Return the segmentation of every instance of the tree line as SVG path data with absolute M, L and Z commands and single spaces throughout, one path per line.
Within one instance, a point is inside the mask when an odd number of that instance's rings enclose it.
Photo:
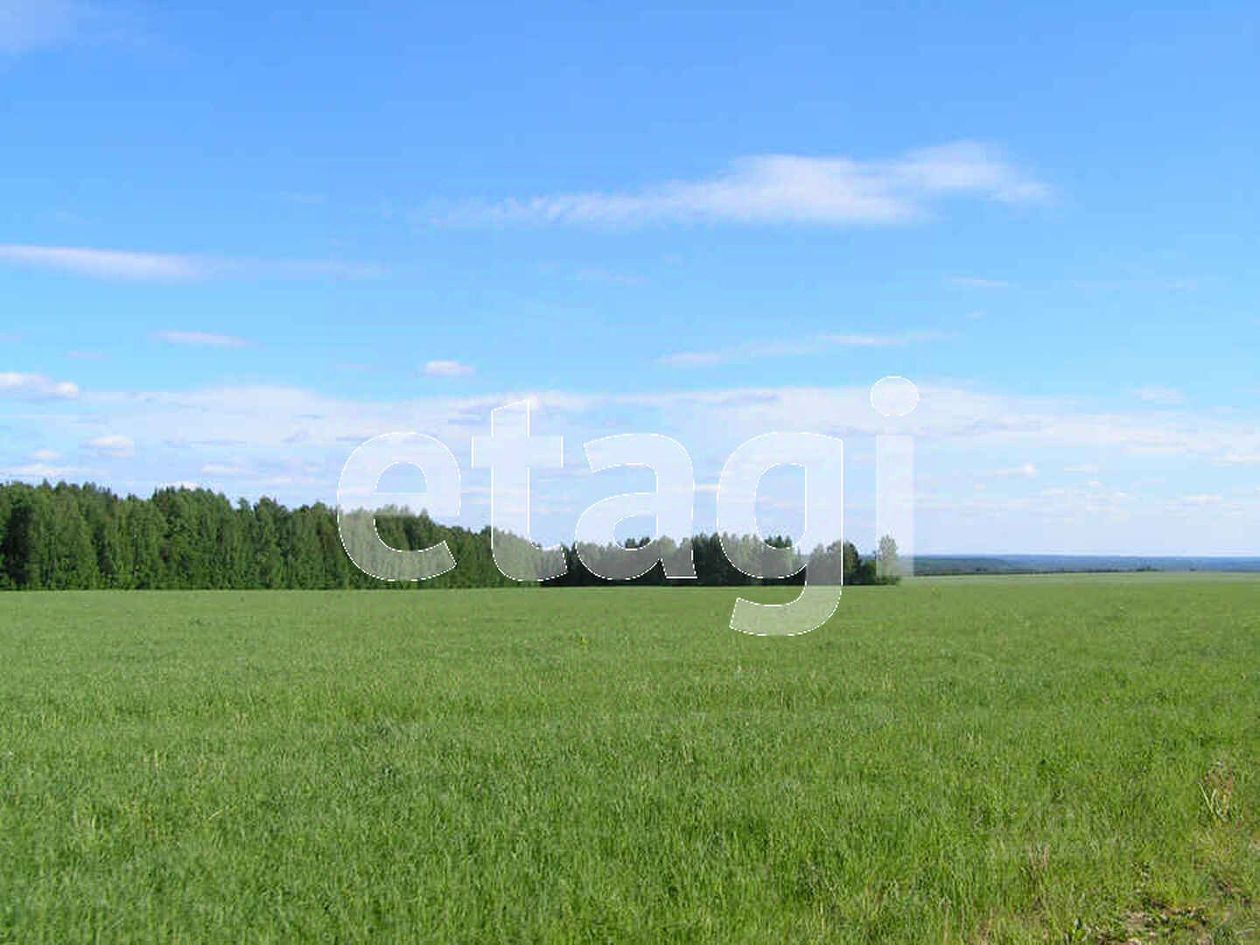
M 426 514 L 394 509 L 376 515 L 377 530 L 385 544 L 398 549 L 422 549 L 446 540 L 458 567 L 424 582 L 401 584 L 382 581 L 364 574 L 350 560 L 341 543 L 335 509 L 320 502 L 290 509 L 271 499 L 229 501 L 224 495 L 206 489 L 162 488 L 147 499 L 118 495 L 97 485 L 0 483 L 0 589 L 208 589 L 433 588 L 522 586 L 501 574 L 492 559 L 490 527 L 476 531 L 437 523 Z M 737 586 L 766 583 L 801 583 L 801 575 L 778 582 L 752 578 L 731 564 L 718 534 L 699 535 L 687 539 L 698 576 L 695 580 L 666 579 L 659 565 L 632 583 Z M 785 538 L 768 541 L 799 562 L 814 560 L 811 581 L 834 581 L 836 563 L 841 561 L 846 585 L 880 582 L 874 557 L 863 558 L 849 542 L 801 556 Z M 544 586 L 584 586 L 605 583 L 583 562 L 592 560 L 592 548 L 563 547 L 568 571 Z M 757 538 L 728 539 L 726 549 L 760 547 Z M 896 555 L 886 539 L 881 549 L 885 564 Z

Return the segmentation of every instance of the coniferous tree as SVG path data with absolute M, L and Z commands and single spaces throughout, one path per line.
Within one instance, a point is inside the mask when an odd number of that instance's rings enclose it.
M 146 500 L 131 496 L 122 499 L 96 486 L 10 484 L 0 486 L 0 589 L 79 588 L 159 589 L 170 588 L 382 588 L 406 589 L 523 586 L 499 573 L 488 527 L 476 531 L 440 525 L 425 513 L 390 507 L 373 516 L 375 531 L 390 548 L 419 551 L 446 541 L 457 567 L 424 582 L 386 582 L 364 573 L 351 562 L 342 544 L 335 510 L 321 503 L 289 510 L 269 497 L 232 506 L 224 496 L 205 489 L 164 488 Z M 840 568 L 846 584 L 879 582 L 875 555 L 864 559 L 850 542 L 836 543 L 803 555 L 788 538 L 700 534 L 687 539 L 696 569 L 696 579 L 666 578 L 659 563 L 631 583 L 640 585 L 735 586 L 770 583 L 798 584 L 806 578 L 801 567 L 808 559 L 811 583 L 838 581 Z M 550 587 L 592 586 L 609 583 L 590 570 L 650 541 L 643 537 L 605 548 L 567 546 L 559 550 L 568 571 L 544 584 Z M 512 573 L 528 573 L 537 560 L 537 548 L 511 534 L 497 534 L 495 546 Z M 880 546 L 886 564 L 896 548 L 887 540 Z M 757 578 L 749 575 L 793 573 L 788 578 Z M 677 546 L 662 540 L 662 552 L 671 555 Z
M 45 585 L 51 589 L 79 589 L 96 587 L 99 581 L 99 570 L 89 528 L 83 513 L 77 488 L 62 484 L 55 488 L 44 513 L 50 518 L 47 528 L 50 544 L 44 579 Z

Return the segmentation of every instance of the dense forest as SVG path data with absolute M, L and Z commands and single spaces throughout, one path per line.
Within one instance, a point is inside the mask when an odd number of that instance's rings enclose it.
M 426 548 L 446 539 L 457 568 L 425 582 L 392 584 L 367 576 L 350 561 L 340 541 L 335 509 L 321 503 L 290 509 L 268 498 L 232 504 L 225 496 L 205 489 L 164 488 L 147 498 L 123 497 L 93 485 L 0 483 L 0 589 L 86 589 L 421 588 L 521 586 L 501 574 L 492 559 L 489 527 L 478 531 L 440 525 L 423 513 L 402 512 L 376 515 L 377 530 L 385 544 L 402 549 Z M 748 577 L 728 561 L 717 534 L 690 538 L 697 580 L 666 580 L 659 566 L 633 583 L 738 586 L 767 582 Z M 842 559 L 846 584 L 877 583 L 874 558 L 862 558 L 851 543 L 813 552 L 813 582 L 834 580 L 835 561 Z M 576 548 L 564 548 L 569 571 L 544 586 L 576 586 L 604 583 L 584 565 Z M 771 544 L 789 549 L 787 539 L 771 539 Z M 800 574 L 783 583 L 800 583 Z

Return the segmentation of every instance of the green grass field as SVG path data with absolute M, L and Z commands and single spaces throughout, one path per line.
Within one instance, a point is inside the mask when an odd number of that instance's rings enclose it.
M 925 580 L 893 588 L 848 589 L 834 623 L 801 638 L 748 639 L 725 629 L 734 591 L 623 588 L 562 591 L 33 593 L 0 595 L 0 940 L 7 942 L 247 941 L 586 942 L 1260 942 L 1260 580 L 1157 577 Z

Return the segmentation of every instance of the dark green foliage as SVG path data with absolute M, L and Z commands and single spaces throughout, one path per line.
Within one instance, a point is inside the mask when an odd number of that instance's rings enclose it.
M 804 571 L 798 570 L 793 576 L 783 579 L 752 578 L 747 572 L 768 573 L 764 567 L 757 567 L 769 557 L 758 538 L 725 535 L 701 533 L 688 539 L 697 575 L 695 579 L 666 579 L 659 565 L 630 584 L 658 586 L 740 586 L 799 585 L 804 582 Z M 843 561 L 843 583 L 851 585 L 882 583 L 877 579 L 874 558 L 863 559 L 851 542 L 835 542 L 825 548 L 816 548 L 806 557 L 793 550 L 791 539 L 783 536 L 772 536 L 764 543 L 784 552 L 784 559 L 792 561 L 792 569 L 798 569 L 808 562 L 810 584 L 834 584 L 840 581 L 839 569 Z M 609 583 L 591 573 L 573 547 L 565 547 L 568 571 L 561 577 L 548 582 L 548 586 L 591 586 Z M 639 547 L 649 540 L 645 538 L 626 542 L 626 547 Z M 736 560 L 746 566 L 743 570 L 730 560 L 727 551 L 733 552 Z
M 334 509 L 320 503 L 291 510 L 267 497 L 252 504 L 242 499 L 233 507 L 225 496 L 205 489 L 163 488 L 146 500 L 131 496 L 123 498 L 94 485 L 0 484 L 0 589 L 282 589 L 495 587 L 515 585 L 495 567 L 489 528 L 478 531 L 440 525 L 424 513 L 391 508 L 376 515 L 377 532 L 390 547 L 421 550 L 445 540 L 457 562 L 457 568 L 425 582 L 389 584 L 368 576 L 353 565 L 342 546 Z M 728 559 L 726 548 L 752 572 L 770 553 L 758 539 L 727 537 L 706 533 L 689 539 L 698 577 L 694 580 L 666 580 L 659 565 L 632 583 L 651 585 L 743 586 L 802 583 L 802 573 L 780 581 L 751 578 Z M 837 561 L 843 558 L 844 584 L 877 583 L 874 558 L 864 560 L 848 542 L 813 551 L 808 557 L 812 583 L 836 583 Z M 574 546 L 563 548 L 569 571 L 546 585 L 554 588 L 606 584 L 586 567 Z M 807 560 L 784 537 L 767 542 L 796 568 Z M 521 541 L 520 550 L 528 555 L 530 546 Z

